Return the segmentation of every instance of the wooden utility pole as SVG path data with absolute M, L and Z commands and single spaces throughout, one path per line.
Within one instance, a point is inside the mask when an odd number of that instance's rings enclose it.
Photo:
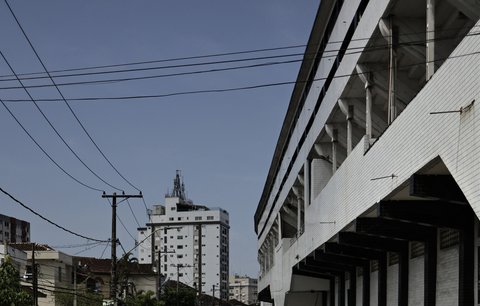
M 35 258 L 35 243 L 32 243 L 32 278 L 33 294 L 34 306 L 38 306 L 38 279 L 36 263 Z
M 136 195 L 124 195 L 126 194 L 117 195 L 115 192 L 111 195 L 103 194 L 102 198 L 112 198 L 112 222 L 111 245 L 111 270 L 110 293 L 110 297 L 113 301 L 115 306 L 117 306 L 117 286 L 118 288 L 117 281 L 118 283 L 117 274 L 117 266 L 116 247 L 117 243 L 116 232 L 116 218 L 117 198 L 122 198 L 126 199 L 131 198 L 143 198 L 142 194 Z
M 172 264 L 173 267 L 174 265 L 177 269 L 177 273 L 176 290 L 176 305 L 179 306 L 179 276 L 180 278 L 179 273 L 180 269 L 183 268 L 192 267 L 191 265 L 187 265 L 179 264 L 176 265 Z
M 202 292 L 202 226 L 201 222 L 198 226 L 198 252 L 199 250 L 198 259 L 198 293 L 201 298 Z

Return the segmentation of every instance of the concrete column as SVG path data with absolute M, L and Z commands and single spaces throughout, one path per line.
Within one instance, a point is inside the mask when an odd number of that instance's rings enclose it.
M 349 105 L 348 108 L 347 117 L 346 115 L 347 123 L 347 154 L 348 156 L 351 152 L 353 148 L 353 128 L 352 124 L 354 116 L 354 107 L 353 105 Z
M 278 236 L 279 242 L 281 241 L 282 237 L 282 222 L 281 213 L 278 213 L 277 217 L 278 231 Z
M 396 68 L 397 64 L 395 35 L 393 25 L 393 17 L 391 16 L 388 18 L 382 18 L 379 23 L 379 29 L 381 33 L 388 42 L 389 50 L 389 69 L 388 92 L 388 104 L 387 111 L 388 115 L 387 122 L 389 126 L 396 117 L 397 113 L 396 108 Z
M 368 72 L 364 66 L 359 63 L 356 67 L 357 72 L 359 77 L 365 85 L 366 99 L 366 111 L 365 122 L 366 136 L 369 142 L 373 138 L 372 131 L 372 104 L 373 100 L 372 91 L 372 85 L 370 72 Z
M 311 166 L 311 162 L 308 158 L 305 162 L 304 167 L 304 202 L 305 206 L 311 205 L 310 204 L 310 195 L 311 177 L 310 170 Z
M 338 135 L 338 131 L 333 125 L 329 124 L 328 123 L 325 127 L 326 132 L 329 136 L 331 138 L 332 166 L 332 173 L 336 172 L 337 166 L 337 155 Z
M 435 36 L 435 0 L 426 0 L 426 82 L 433 76 L 435 68 L 435 62 L 434 64 L 435 56 L 435 40 L 434 42 Z
M 368 82 L 365 83 L 366 97 L 366 135 L 369 141 L 373 138 L 372 129 L 372 103 L 373 101 L 371 84 Z

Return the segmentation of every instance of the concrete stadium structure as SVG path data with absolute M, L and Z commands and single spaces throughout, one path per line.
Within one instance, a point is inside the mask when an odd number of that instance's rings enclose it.
M 255 229 L 258 236 L 258 258 L 260 265 L 259 300 L 280 305 L 350 306 L 357 305 L 414 305 L 435 306 L 475 305 L 480 303 L 478 280 L 479 269 L 480 161 L 480 123 L 476 120 L 480 87 L 480 2 L 473 0 L 347 0 L 322 0 L 312 30 L 255 217 Z

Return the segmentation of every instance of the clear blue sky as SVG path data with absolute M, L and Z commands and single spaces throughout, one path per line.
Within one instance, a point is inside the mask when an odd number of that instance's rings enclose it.
M 247 91 L 181 96 L 146 100 L 71 102 L 72 107 L 93 137 L 119 170 L 143 191 L 148 205 L 163 203 L 164 193 L 171 188 L 176 169 L 182 170 L 189 197 L 196 203 L 227 209 L 231 215 L 230 272 L 257 276 L 256 239 L 253 227 L 253 216 L 261 194 L 293 86 L 288 85 Z M 320 0 L 267 0 L 155 1 L 31 0 L 27 1 L 11 1 L 11 6 L 49 70 L 121 63 L 306 44 Z M 60 172 L 32 143 L 4 109 L 0 106 L 0 186 L 47 217 L 79 233 L 103 239 L 110 238 L 110 206 L 98 193 L 82 187 Z M 136 81 L 60 87 L 66 98 L 92 96 L 114 96 L 156 94 L 195 90 L 234 87 L 295 80 L 300 65 L 295 63 L 214 73 Z M 69 143 L 90 167 L 112 184 L 120 186 L 130 193 L 136 193 L 108 165 L 94 148 L 62 102 L 40 102 L 40 106 Z M 10 103 L 9 106 L 40 143 L 65 169 L 78 178 L 110 193 L 114 191 L 97 179 L 80 164 L 58 139 L 31 103 Z M 43 71 L 2 0 L 0 6 L 0 24 L 1 50 L 18 73 Z M 0 194 L 1 213 L 29 221 L 31 225 L 32 241 L 58 246 L 87 242 L 58 230 L 20 207 Z M 135 238 L 137 226 L 127 205 L 123 203 L 117 211 L 120 217 Z M 34 98 L 58 98 L 53 88 L 31 89 Z M 137 200 L 130 201 L 142 226 L 147 220 L 143 203 Z M 0 90 L 1 99 L 27 98 L 22 90 Z M 132 248 L 135 242 L 118 223 L 119 238 L 126 248 Z M 275 52 L 220 58 L 216 60 L 287 53 L 302 53 L 301 48 Z M 135 76 L 193 70 L 201 67 L 125 74 L 121 76 Z M 100 246 L 80 254 L 100 257 L 105 246 Z M 10 74 L 7 65 L 0 61 L 0 75 Z M 71 255 L 84 249 L 80 248 L 62 250 Z M 13 86 L 15 82 L 0 82 L 0 87 Z M 89 80 L 93 77 L 82 77 L 74 80 Z M 28 84 L 47 83 L 36 80 Z M 56 81 L 73 81 L 65 78 Z

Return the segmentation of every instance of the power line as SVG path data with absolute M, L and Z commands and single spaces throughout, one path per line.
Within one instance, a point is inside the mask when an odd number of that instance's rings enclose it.
M 19 120 L 8 107 L 1 98 L 0 102 L 4 107 L 7 111 L 17 123 L 27 135 L 52 163 L 65 174 L 73 180 L 79 184 L 89 189 L 100 192 L 103 192 L 103 190 L 93 187 L 81 181 L 72 175 L 63 168 L 59 163 L 55 161 L 51 155 L 41 146 L 23 125 Z
M 182 91 L 163 94 L 145 95 L 119 96 L 114 97 L 110 96 L 102 97 L 91 97 L 69 98 L 68 101 L 96 101 L 103 100 L 107 101 L 118 100 L 133 100 L 144 99 L 163 98 L 176 96 L 215 93 L 220 93 L 251 90 L 265 88 L 306 83 L 309 81 L 288 81 L 272 83 L 266 83 L 247 86 L 224 88 L 210 89 L 186 91 Z M 397 68 L 405 68 L 443 61 L 450 59 L 455 59 L 480 54 L 480 50 L 479 51 L 473 52 L 435 59 L 430 61 L 423 61 L 410 64 L 401 65 L 397 65 Z M 45 99 L 36 99 L 37 102 L 52 102 L 61 101 L 61 99 L 49 98 Z M 355 76 L 360 73 L 353 73 L 333 76 L 332 79 Z M 28 102 L 28 100 L 22 99 L 5 99 L 4 102 Z M 364 73 L 371 73 L 389 70 L 388 66 L 387 68 L 376 69 L 368 71 Z M 318 81 L 327 80 L 327 77 L 314 78 L 312 81 Z
M 78 237 L 93 241 L 102 242 L 108 242 L 108 240 L 102 240 L 94 238 L 89 237 L 81 234 L 79 234 L 60 225 L 54 222 L 35 211 L 17 199 L 12 195 L 0 187 L 0 191 L 12 199 L 12 200 L 20 205 L 35 215 L 54 226 L 66 232 Z
M 155 70 L 169 68 L 187 67 L 191 66 L 204 65 L 251 60 L 281 57 L 297 56 L 304 55 L 304 59 L 298 59 L 272 62 L 260 63 L 248 65 L 202 70 L 171 73 L 156 75 L 117 78 L 94 80 L 75 81 L 52 84 L 47 84 L 27 85 L 26 88 L 41 88 L 57 86 L 73 86 L 80 85 L 103 84 L 115 82 L 121 82 L 162 78 L 209 73 L 230 71 L 242 69 L 266 67 L 269 66 L 301 62 L 306 59 L 312 59 L 316 57 L 317 53 L 309 54 L 298 53 L 296 54 L 291 54 L 258 58 L 243 59 L 227 61 L 199 63 L 180 65 L 155 67 L 139 68 L 135 69 L 88 73 L 53 76 L 54 77 L 71 77 L 115 73 L 119 73 L 136 71 Z M 350 55 L 367 52 L 373 52 L 389 48 L 388 44 L 357 47 L 351 47 L 340 49 L 323 51 L 333 53 L 343 51 L 352 51 L 352 52 L 346 52 L 345 55 Z M 422 44 L 432 41 L 439 41 L 455 39 L 459 37 L 445 37 L 428 40 L 424 40 L 398 43 L 396 47 L 401 47 Z M 7 90 L 20 89 L 23 87 L 15 86 L 9 86 L 7 87 L 0 87 L 0 90 Z M 320 59 L 333 58 L 337 57 L 336 53 L 331 55 L 322 55 Z M 30 79 L 42 79 L 47 77 L 44 76 L 40 77 L 26 78 L 23 80 Z M 467 34 L 466 36 L 478 35 L 478 32 L 473 34 Z M 7 79 L 2 81 L 10 81 L 13 79 Z M 354 52 L 351 50 L 359 50 Z
M 17 77 L 17 81 L 21 84 L 21 86 L 27 94 L 31 101 L 56 134 L 75 157 L 96 177 L 104 183 L 109 186 L 120 191 L 122 190 L 110 184 L 101 177 L 87 165 L 66 141 L 46 115 L 33 98 L 29 91 L 25 87 L 22 81 Z M 0 55 L 14 75 L 17 76 L 13 68 L 2 52 L 0 50 Z
M 107 65 L 101 65 L 84 67 L 70 68 L 55 70 L 51 70 L 50 73 L 55 73 L 87 70 L 111 68 L 149 64 L 158 63 L 179 61 L 195 59 L 199 59 L 217 57 L 245 54 L 264 52 L 271 51 L 275 51 L 305 47 L 308 46 L 305 44 L 300 44 L 296 45 L 284 46 L 268 48 L 248 50 L 202 55 L 198 55 L 182 57 L 163 59 L 132 62 Z M 435 32 L 437 33 L 458 31 L 464 29 L 470 29 L 478 26 L 468 26 L 444 29 L 440 30 L 436 29 Z M 399 33 L 398 36 L 408 36 L 424 34 L 431 32 L 432 31 L 416 31 L 418 32 L 403 33 Z M 20 76 L 45 75 L 45 72 L 32 72 L 28 73 L 19 74 Z M 351 39 L 351 41 L 362 41 L 379 38 L 374 35 L 373 37 L 357 38 Z M 340 41 L 329 41 L 325 45 L 340 44 L 344 42 L 339 40 Z M 12 75 L 2 75 L 0 78 L 12 77 Z M 283 57 L 286 55 L 281 55 L 278 57 Z M 389 36 L 381 36 L 387 38 Z M 332 52 L 328 50 L 324 52 Z M 256 58 L 252 58 L 249 60 L 253 60 Z M 301 53 L 297 55 L 304 55 Z M 285 56 L 291 56 L 290 54 Z M 54 77 L 60 77 L 60 75 Z
M 34 47 L 19 21 L 15 14 L 9 5 L 7 0 L 4 0 L 10 12 L 11 13 L 24 36 L 38 60 L 49 77 L 52 83 L 54 84 L 57 91 L 68 108 L 82 129 L 99 152 L 111 167 L 116 171 L 119 176 L 123 179 L 132 187 L 138 191 L 141 191 L 136 187 L 119 172 L 119 171 L 107 157 L 94 140 L 90 134 L 80 120 L 69 104 L 51 76 L 42 60 Z
M 149 64 L 157 63 L 178 61 L 196 59 L 197 59 L 226 56 L 262 52 L 282 50 L 304 47 L 307 45 L 295 45 L 291 46 L 287 46 L 274 48 L 269 48 L 253 50 L 231 52 L 227 53 L 220 53 L 207 55 L 203 55 L 184 57 L 164 59 L 144 61 L 132 62 L 116 64 L 106 65 L 91 66 L 87 67 L 71 68 L 56 70 L 51 70 L 50 73 L 55 73 L 87 70 L 98 69 L 111 68 L 129 66 Z M 18 75 L 25 76 L 32 75 L 45 74 L 45 72 L 32 72 L 30 73 L 24 73 Z M 11 77 L 11 75 L 4 75 L 0 77 L 0 78 Z M 59 77 L 62 75 L 57 75 L 54 77 Z M 301 56 L 304 53 L 300 53 Z
M 126 198 L 127 203 L 130 210 L 136 223 L 139 226 L 137 227 L 141 227 L 141 226 L 136 216 L 136 215 L 133 210 L 129 201 L 128 202 L 128 198 Z

